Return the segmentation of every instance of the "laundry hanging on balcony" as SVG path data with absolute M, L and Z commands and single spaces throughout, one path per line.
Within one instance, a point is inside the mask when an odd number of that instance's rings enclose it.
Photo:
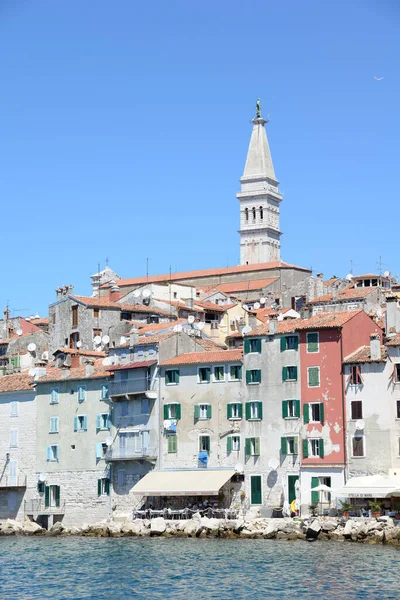
M 164 429 L 167 431 L 172 432 L 176 432 L 177 419 L 168 419 L 168 420 L 164 420 Z
M 199 451 L 198 458 L 199 462 L 205 465 L 209 464 L 208 463 L 208 452 L 204 451 L 200 452 Z

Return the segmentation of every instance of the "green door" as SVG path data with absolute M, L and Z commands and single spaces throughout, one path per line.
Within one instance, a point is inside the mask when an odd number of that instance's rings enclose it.
M 289 475 L 288 478 L 288 497 L 289 505 L 296 498 L 295 491 L 295 487 L 296 481 L 300 478 L 296 475 Z
M 251 476 L 251 504 L 262 504 L 262 477 L 258 475 L 256 476 Z

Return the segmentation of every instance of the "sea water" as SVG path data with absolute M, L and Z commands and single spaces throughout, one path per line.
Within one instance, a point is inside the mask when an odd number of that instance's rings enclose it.
M 334 542 L 291 542 L 274 540 L 158 538 L 66 538 L 2 537 L 0 541 L 0 600 L 43 599 L 104 599 L 111 600 L 137 598 L 156 599 L 167 598 L 191 600 L 212 599 L 240 599 L 309 598 L 332 599 L 371 598 L 400 598 L 400 550 L 391 547 Z

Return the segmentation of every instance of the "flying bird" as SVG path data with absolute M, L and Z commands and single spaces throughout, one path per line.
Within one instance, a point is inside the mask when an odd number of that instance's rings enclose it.
M 378 77 L 374 76 L 373 78 L 375 79 L 373 80 L 380 81 L 384 79 L 384 77 Z

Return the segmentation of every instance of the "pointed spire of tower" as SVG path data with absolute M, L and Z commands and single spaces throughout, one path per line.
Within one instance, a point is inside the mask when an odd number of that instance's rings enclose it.
M 256 105 L 256 117 L 252 120 L 253 126 L 244 172 L 242 178 L 255 177 L 253 176 L 267 177 L 276 181 L 266 130 L 264 126 L 269 121 L 261 117 L 261 108 L 260 101 L 258 98 Z

